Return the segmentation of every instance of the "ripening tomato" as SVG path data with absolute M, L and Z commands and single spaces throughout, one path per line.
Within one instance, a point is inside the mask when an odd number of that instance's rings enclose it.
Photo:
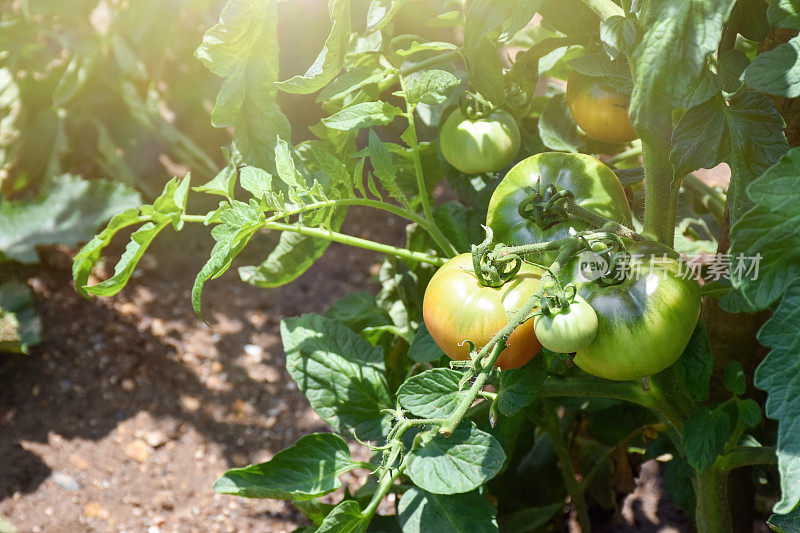
M 466 341 L 471 341 L 479 350 L 510 321 L 512 314 L 533 296 L 541 280 L 542 270 L 524 262 L 516 276 L 500 287 L 485 287 L 474 274 L 472 254 L 461 254 L 450 260 L 434 274 L 425 292 L 423 304 L 423 315 L 426 326 L 437 345 L 453 360 L 468 360 L 470 347 Z M 533 320 L 527 320 L 513 331 L 495 365 L 503 370 L 521 367 L 536 355 L 541 347 L 534 332 Z
M 440 130 L 439 141 L 443 156 L 453 167 L 466 174 L 475 174 L 498 171 L 508 166 L 517 155 L 520 145 L 520 134 L 517 123 L 511 114 L 504 110 L 494 110 L 489 115 L 472 121 L 463 115 L 460 109 L 456 109 L 449 116 Z
M 652 375 L 669 367 L 679 358 L 689 341 L 698 320 L 700 311 L 699 285 L 692 276 L 683 275 L 687 270 L 678 254 L 666 246 L 653 242 L 625 243 L 629 255 L 622 268 L 624 280 L 617 284 L 606 286 L 585 279 L 580 272 L 580 257 L 568 263 L 562 272 L 562 282 L 573 282 L 578 288 L 578 294 L 584 297 L 597 314 L 598 331 L 593 341 L 575 354 L 574 363 L 583 370 L 595 376 L 613 380 L 630 380 Z
M 559 353 L 572 353 L 587 347 L 594 339 L 598 330 L 598 319 L 594 310 L 582 296 L 576 295 L 571 303 L 563 308 L 552 310 L 550 314 L 537 315 L 534 320 L 534 329 L 538 339 L 546 349 Z
M 621 224 L 631 227 L 631 212 L 623 187 L 611 169 L 600 161 L 588 155 L 557 152 L 544 152 L 524 159 L 511 168 L 492 195 L 487 212 L 487 225 L 494 231 L 494 240 L 512 246 L 537 243 L 565 238 L 592 227 L 588 222 L 572 217 L 543 229 L 533 221 L 520 215 L 518 207 L 529 196 L 529 190 L 553 185 L 560 189 L 572 192 L 576 203 L 580 206 L 593 211 Z M 537 256 L 536 262 L 549 263 L 555 259 L 555 253 L 547 252 Z
M 631 96 L 619 92 L 601 78 L 587 76 L 573 71 L 568 80 L 566 92 L 567 104 L 576 122 L 587 135 L 597 140 L 609 143 L 627 143 L 637 138 L 629 118 L 628 111 Z

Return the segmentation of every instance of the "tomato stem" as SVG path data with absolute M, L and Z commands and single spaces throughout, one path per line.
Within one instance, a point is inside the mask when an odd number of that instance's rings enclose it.
M 673 247 L 676 220 L 679 186 L 677 182 L 673 185 L 673 169 L 669 160 L 671 146 L 669 136 L 658 135 L 649 140 L 643 139 L 643 165 L 645 173 L 645 210 L 644 235 L 668 246 Z

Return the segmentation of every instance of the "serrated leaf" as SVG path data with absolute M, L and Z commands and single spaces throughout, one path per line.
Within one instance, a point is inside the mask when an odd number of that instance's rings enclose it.
M 272 175 L 262 169 L 249 166 L 245 166 L 239 172 L 239 181 L 242 188 L 250 193 L 255 198 L 260 199 L 266 194 L 272 192 Z
M 800 30 L 800 3 L 796 0 L 771 0 L 767 9 L 767 16 L 769 23 L 776 27 L 789 29 Z
M 285 318 L 281 324 L 281 334 L 287 359 L 287 370 L 319 416 L 341 433 L 347 434 L 353 429 L 359 439 L 380 440 L 387 434 L 391 423 L 391 416 L 382 410 L 394 408 L 394 401 L 384 378 L 383 349 L 372 346 L 365 340 L 342 324 L 319 315 L 309 314 L 296 318 Z
M 446 418 L 454 411 L 467 394 L 467 390 L 459 390 L 459 383 L 464 374 L 448 368 L 435 368 L 414 376 L 406 380 L 397 391 L 397 398 L 402 407 L 414 415 L 424 418 Z
M 761 408 L 757 402 L 751 399 L 746 399 L 737 402 L 737 408 L 739 415 L 746 427 L 751 428 L 755 428 L 761 423 L 762 417 Z
M 771 50 L 758 54 L 745 71 L 744 82 L 756 91 L 788 98 L 794 98 L 800 95 L 800 62 L 798 58 L 800 51 L 800 38 L 796 37 Z
M 708 399 L 711 375 L 713 371 L 713 363 L 710 352 L 710 347 L 706 329 L 702 321 L 698 321 L 694 331 L 682 355 L 673 366 L 678 382 L 682 384 L 689 396 L 696 402 L 702 402 Z
M 758 334 L 758 341 L 771 350 L 756 370 L 754 380 L 755 386 L 768 394 L 765 410 L 767 416 L 779 422 L 777 441 L 775 447 L 778 458 L 778 469 L 781 480 L 781 499 L 773 508 L 774 512 L 780 514 L 790 513 L 800 501 L 800 453 L 798 453 L 798 433 L 796 429 L 800 407 L 800 360 L 797 356 L 800 351 L 800 336 L 796 335 L 800 328 L 800 280 L 796 280 L 784 290 L 783 298 L 771 317 L 762 327 Z
M 276 102 L 277 88 L 273 85 L 278 79 L 277 0 L 243 2 L 239 0 L 229 0 L 223 9 L 218 23 L 204 34 L 202 43 L 194 54 L 210 70 L 217 75 L 224 78 L 211 117 L 213 125 L 220 128 L 234 127 L 234 155 L 236 162 L 254 166 L 274 172 L 274 152 L 277 137 L 291 139 L 291 127 Z
M 193 285 L 191 297 L 193 307 L 197 315 L 202 318 L 201 301 L 203 287 L 206 282 L 223 274 L 230 266 L 232 261 L 247 244 L 254 233 L 264 225 L 264 214 L 253 201 L 249 204 L 237 201 L 232 201 L 228 209 L 224 210 L 220 216 L 222 223 L 214 227 L 211 233 L 216 242 L 210 254 L 209 259 L 198 274 Z
M 40 342 L 41 328 L 41 322 L 33 306 L 30 288 L 24 283 L 13 281 L 0 283 L 0 353 L 28 353 L 29 348 Z
M 408 351 L 408 356 L 417 363 L 426 363 L 436 361 L 442 357 L 444 353 L 435 342 L 431 336 L 424 322 L 418 329 Z
M 118 212 L 141 205 L 141 198 L 136 191 L 120 183 L 95 180 L 89 181 L 76 176 L 66 174 L 53 179 L 51 183 L 33 198 L 13 201 L 4 200 L 0 205 L 0 263 L 4 259 L 29 264 L 38 262 L 36 247 L 60 244 L 72 247 L 83 241 L 91 239 L 98 227 Z
M 435 494 L 413 487 L 403 493 L 398 506 L 398 517 L 403 533 L 420 533 L 428 531 L 439 533 L 495 533 L 499 530 L 494 517 L 498 511 L 486 498 L 477 492 L 471 492 L 463 494 L 447 495 Z
M 454 494 L 468 492 L 475 489 L 495 476 L 503 466 L 506 456 L 500 443 L 491 435 L 478 429 L 471 422 L 465 421 L 448 437 L 437 433 L 419 448 L 408 453 L 409 461 L 406 473 L 416 485 L 422 489 L 435 494 Z
M 522 368 L 500 372 L 500 385 L 497 398 L 497 404 L 501 413 L 506 416 L 512 416 L 532 402 L 538 396 L 539 390 L 546 377 L 547 371 L 544 357 L 540 355 Z
M 411 76 L 407 80 L 406 98 L 410 104 L 414 104 L 421 103 L 429 105 L 433 105 L 440 104 L 446 101 L 460 81 L 452 73 L 442 70 L 427 70 Z
M 244 467 L 229 470 L 214 483 L 214 490 L 219 493 L 249 498 L 265 498 L 304 501 L 314 499 L 334 491 L 341 487 L 339 476 L 360 466 L 351 460 L 348 445 L 340 436 L 330 433 L 304 435 L 294 445 L 279 452 L 269 461 Z
M 730 392 L 735 395 L 742 395 L 746 390 L 746 376 L 740 362 L 736 361 L 731 361 L 727 366 L 723 374 L 723 386 Z
M 322 123 L 328 127 L 336 130 L 351 131 L 357 130 L 363 128 L 389 124 L 394 118 L 402 113 L 400 109 L 386 102 L 364 102 L 352 105 L 339 111 L 328 117 L 322 118 Z
M 713 410 L 700 406 L 686 421 L 682 431 L 683 441 L 686 452 L 686 459 L 691 466 L 701 472 L 713 464 L 718 456 L 723 450 L 731 434 L 731 422 L 726 412 L 720 409 Z
M 314 62 L 304 74 L 295 76 L 287 80 L 275 83 L 276 87 L 285 92 L 297 94 L 309 94 L 317 91 L 329 83 L 339 72 L 343 65 L 349 42 L 350 34 L 350 0 L 332 0 L 328 3 L 330 18 L 332 24 L 330 32 L 323 47 Z
M 366 532 L 369 522 L 369 518 L 362 515 L 360 507 L 356 501 L 350 500 L 345 500 L 335 507 L 325 518 L 321 525 L 316 529 L 316 533 L 362 533 Z
M 193 187 L 194 191 L 223 196 L 228 199 L 233 199 L 235 192 L 236 178 L 237 174 L 235 166 L 229 164 L 219 172 L 212 180 L 201 186 Z
M 408 199 L 399 187 L 397 181 L 398 179 L 397 166 L 394 162 L 391 154 L 374 131 L 370 129 L 369 138 L 368 152 L 373 169 L 381 184 L 392 197 L 404 205 L 409 205 Z
M 777 533 L 800 533 L 800 507 L 799 507 L 785 514 L 781 514 L 777 513 L 770 516 L 767 522 L 771 530 Z
M 732 173 L 731 185 L 728 190 L 728 200 L 731 211 L 731 219 L 735 221 L 745 212 L 748 203 L 745 193 L 747 186 L 779 158 L 789 148 L 783 131 L 784 123 L 769 97 L 748 91 L 741 91 L 732 97 L 729 105 L 720 97 L 713 98 L 687 111 L 679 121 L 672 134 L 672 148 L 670 159 L 677 178 L 700 168 L 712 168 L 722 162 L 729 163 Z
M 637 37 L 636 21 L 631 18 L 627 18 L 623 16 L 615 15 L 607 18 L 600 23 L 600 37 L 602 41 L 604 50 L 613 58 L 629 53 L 633 50 Z
M 800 190 L 797 179 L 800 174 L 800 148 L 791 150 L 750 185 L 747 192 L 756 205 L 737 221 L 732 228 L 731 257 L 758 258 L 757 278 L 754 271 L 742 276 L 733 276 L 732 282 L 753 309 L 764 309 L 783 296 L 789 286 L 800 273 L 800 235 L 797 231 L 800 220 Z
M 670 118 L 671 111 L 680 105 L 687 87 L 699 75 L 705 64 L 707 56 L 715 52 L 721 37 L 723 27 L 736 0 L 666 0 L 645 4 L 639 27 L 646 31 L 633 53 L 634 61 L 641 67 L 636 69 L 636 78 L 631 98 L 630 115 L 635 130 L 641 135 L 648 131 L 656 135 L 672 125 L 663 123 Z
M 344 72 L 328 84 L 318 95 L 316 101 L 321 102 L 332 100 L 340 99 L 365 86 L 379 83 L 383 79 L 385 72 L 383 68 L 378 68 L 368 65 L 361 65 Z
M 693 513 L 696 505 L 696 500 L 692 480 L 695 475 L 694 469 L 682 458 L 675 457 L 666 464 L 663 476 L 664 486 L 675 502 L 684 512 Z
M 554 150 L 576 153 L 583 144 L 575 121 L 566 103 L 566 95 L 562 93 L 551 98 L 538 122 L 539 135 L 545 146 Z

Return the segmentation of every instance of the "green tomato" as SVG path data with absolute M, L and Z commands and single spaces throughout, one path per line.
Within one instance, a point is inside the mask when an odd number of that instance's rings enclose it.
M 665 246 L 654 242 L 625 243 L 630 256 L 623 262 L 624 280 L 617 284 L 606 286 L 587 280 L 581 269 L 579 257 L 567 263 L 561 273 L 562 282 L 572 282 L 577 286 L 578 294 L 584 297 L 598 315 L 598 334 L 589 345 L 575 353 L 574 362 L 578 367 L 595 376 L 613 380 L 630 380 L 652 375 L 669 367 L 679 358 L 689 342 L 700 313 L 700 301 L 699 286 L 677 253 Z
M 553 314 L 536 316 L 534 320 L 534 330 L 539 341 L 546 349 L 559 353 L 572 353 L 587 347 L 594 339 L 598 330 L 598 317 L 594 310 L 583 297 L 576 295 L 569 306 L 554 311 Z
M 504 110 L 495 110 L 485 117 L 475 120 L 471 120 L 463 115 L 460 109 L 456 109 L 449 116 L 440 130 L 439 141 L 443 156 L 453 167 L 466 174 L 475 174 L 498 171 L 508 166 L 517 155 L 520 145 L 520 134 L 517 123 L 511 114 Z
M 500 287 L 487 287 L 482 285 L 474 273 L 471 254 L 461 254 L 451 259 L 434 274 L 426 289 L 423 302 L 423 316 L 427 329 L 436 343 L 452 360 L 469 360 L 470 347 L 466 341 L 471 341 L 478 350 L 489 342 L 498 331 L 506 326 L 514 312 L 533 296 L 540 282 L 542 270 L 525 262 L 515 277 Z M 541 345 L 536 338 L 532 321 L 528 320 L 516 328 L 507 340 L 507 345 L 496 362 L 496 366 L 502 369 L 516 368 L 525 364 L 539 352 Z
M 592 228 L 589 223 L 574 217 L 570 217 L 547 228 L 541 228 L 532 220 L 522 217 L 518 211 L 519 206 L 528 196 L 527 188 L 546 187 L 551 184 L 562 190 L 571 190 L 578 205 L 595 212 L 621 224 L 631 227 L 631 212 L 621 183 L 610 168 L 598 160 L 588 155 L 553 152 L 545 152 L 526 158 L 515 165 L 506 175 L 492 195 L 487 214 L 487 225 L 494 231 L 494 240 L 512 246 L 550 241 L 569 237 L 580 231 Z M 539 255 L 537 262 L 551 263 L 557 253 L 547 252 Z

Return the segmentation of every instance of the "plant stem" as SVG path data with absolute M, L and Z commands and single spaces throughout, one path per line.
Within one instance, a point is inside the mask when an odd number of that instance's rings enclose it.
M 447 260 L 421 252 L 413 251 L 337 232 L 322 228 L 274 222 L 268 222 L 263 225 L 263 229 L 286 231 L 323 239 L 394 256 L 412 261 L 425 263 L 437 266 L 443 265 Z
M 569 200 L 564 205 L 565 210 L 571 215 L 588 222 L 598 228 L 608 229 L 621 237 L 634 240 L 645 240 L 645 238 L 629 228 L 623 225 L 609 219 L 592 211 L 579 206 L 574 200 Z
M 378 488 L 373 495 L 367 507 L 363 510 L 361 514 L 364 519 L 368 521 L 373 517 L 380 503 L 388 493 L 394 483 L 405 468 L 405 461 L 399 468 L 395 469 L 384 470 L 380 476 Z
M 656 405 L 654 398 L 642 389 L 641 385 L 635 381 L 619 382 L 591 378 L 575 377 L 560 378 L 554 377 L 547 377 L 540 389 L 540 394 L 544 397 L 574 397 L 614 399 L 633 403 L 648 408 L 654 409 Z
M 591 529 L 591 524 L 588 513 L 588 509 L 584 495 L 584 485 L 577 479 L 568 447 L 560 428 L 560 420 L 553 407 L 543 400 L 544 414 L 541 427 L 550 437 L 555 452 L 561 465 L 561 471 L 567 491 L 575 508 L 578 522 L 582 533 L 589 533 Z
M 629 149 L 613 156 L 606 160 L 605 164 L 609 166 L 613 166 L 620 161 L 630 157 L 638 156 L 642 154 L 642 147 L 640 141 L 634 141 L 635 144 Z
M 762 464 L 767 465 L 777 463 L 777 458 L 774 447 L 752 447 L 738 446 L 729 452 L 719 457 L 714 465 L 725 473 L 735 469 L 743 467 Z
M 694 483 L 696 498 L 696 521 L 698 533 L 727 533 L 734 531 L 727 499 L 727 473 L 713 465 L 702 472 L 698 472 Z
M 692 174 L 688 174 L 682 181 L 682 185 L 692 196 L 699 204 L 708 209 L 718 222 L 723 223 L 726 201 L 726 194 L 716 188 L 711 187 Z
M 669 134 L 658 134 L 647 140 L 642 139 L 643 157 L 643 165 L 645 173 L 645 219 L 643 232 L 645 236 L 669 246 L 673 246 L 679 188 L 677 183 L 673 186 L 673 170 L 669 160 L 670 146 Z
M 434 222 L 431 202 L 432 196 L 426 184 L 421 164 L 419 152 L 419 148 L 414 117 L 414 107 L 405 99 L 406 111 L 404 115 L 407 119 L 408 125 L 407 135 L 405 139 L 412 151 L 412 155 L 416 177 L 420 198 L 423 208 L 424 218 L 429 224 L 427 229 L 432 238 L 434 239 L 448 257 L 453 257 L 459 253 L 450 242 L 441 232 Z M 406 91 L 406 86 L 402 75 L 400 81 L 404 95 Z

